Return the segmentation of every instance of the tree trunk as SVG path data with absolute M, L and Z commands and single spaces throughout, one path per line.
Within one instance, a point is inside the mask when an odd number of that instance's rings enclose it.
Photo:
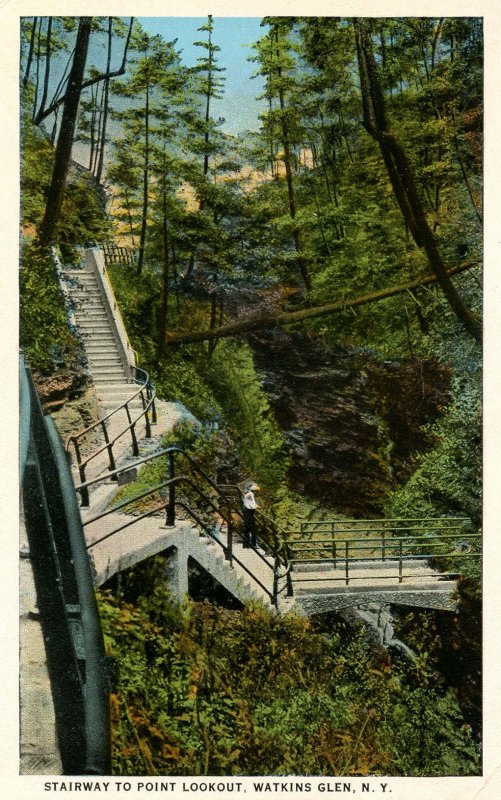
M 101 183 L 102 176 L 104 165 L 104 158 L 106 139 L 107 122 L 109 107 L 109 89 L 110 79 L 108 76 L 104 83 L 104 103 L 101 135 L 99 159 L 96 174 L 97 183 Z M 111 70 L 112 36 L 113 17 L 108 17 L 108 47 L 106 72 L 109 74 Z
M 261 329 L 271 328 L 287 324 L 301 323 L 305 320 L 329 315 L 396 296 L 438 281 L 437 275 L 423 275 L 411 282 L 394 286 L 352 298 L 290 312 L 277 311 L 259 316 L 255 316 L 222 326 L 214 330 L 199 331 L 183 334 L 169 334 L 166 341 L 168 345 L 174 345 L 195 343 L 217 338 L 223 338 L 240 335 Z M 447 275 L 457 274 L 475 266 L 477 262 L 468 262 L 450 270 Z
M 38 97 L 40 78 L 41 43 L 42 28 L 43 22 L 43 17 L 40 17 L 39 20 L 37 40 L 36 67 L 36 75 L 34 97 L 32 115 L 32 121 L 35 121 L 37 101 Z
M 33 23 L 31 31 L 30 42 L 25 73 L 23 79 L 23 88 L 26 89 L 29 80 L 34 50 L 36 35 L 36 29 L 37 25 L 38 17 L 33 17 Z
M 48 192 L 44 216 L 39 231 L 39 241 L 42 246 L 47 246 L 52 243 L 63 200 L 73 143 L 81 91 L 85 67 L 92 20 L 92 17 L 81 17 L 79 21 L 74 58 L 68 82 L 68 87 L 65 97 L 62 120 L 55 152 L 53 168 L 50 186 Z
M 146 240 L 148 204 L 148 183 L 149 161 L 149 86 L 147 83 L 146 90 L 145 117 L 145 152 L 143 178 L 143 201 L 140 239 L 138 259 L 137 270 L 137 275 L 141 274 L 144 262 L 144 256 Z
M 90 142 L 89 163 L 88 168 L 91 173 L 94 160 L 95 146 L 95 133 L 96 111 L 96 99 L 94 89 L 92 86 L 91 91 L 91 107 L 90 130 L 89 134 L 90 136 Z
M 53 19 L 51 15 L 48 19 L 47 28 L 47 34 L 45 62 L 45 69 L 43 89 L 42 97 L 38 113 L 35 118 L 35 123 L 36 123 L 39 115 L 44 111 L 47 100 L 50 77 L 51 57 L 51 49 L 52 27 Z
M 277 73 L 279 80 L 279 101 L 281 113 L 282 142 L 284 150 L 284 160 L 286 175 L 290 216 L 294 223 L 293 232 L 293 236 L 294 244 L 298 259 L 300 272 L 306 290 L 311 289 L 311 282 L 306 262 L 303 251 L 300 232 L 295 222 L 296 216 L 296 208 L 291 161 L 291 153 L 289 131 L 285 111 L 285 101 L 283 89 L 280 82 L 282 76 L 282 72 L 279 61 L 281 52 L 277 49 Z M 278 49 L 278 31 L 277 33 L 277 47 Z
M 127 214 L 129 226 L 132 245 L 133 250 L 135 247 L 135 241 L 133 225 L 132 218 L 130 203 L 129 193 L 127 189 L 125 189 L 125 197 Z
M 97 167 L 100 154 L 101 144 L 101 140 L 103 117 L 104 95 L 104 91 L 102 88 L 99 100 L 99 109 L 97 113 L 97 126 L 95 146 L 94 157 L 93 164 L 91 170 L 94 175 L 96 175 Z M 99 86 L 96 91 L 96 102 L 99 95 Z
M 162 233 L 163 267 L 161 301 L 159 326 L 157 348 L 157 356 L 159 360 L 163 357 L 165 349 L 165 344 L 168 322 L 169 287 L 170 277 L 169 251 L 168 232 L 167 205 L 167 193 L 166 184 L 165 167 L 164 165 L 163 182 L 162 209 Z
M 464 303 L 450 277 L 440 254 L 435 237 L 429 225 L 418 191 L 410 162 L 404 149 L 390 129 L 377 67 L 372 48 L 372 41 L 361 20 L 355 20 L 355 29 L 364 115 L 364 124 L 369 134 L 378 142 L 394 193 L 402 213 L 417 246 L 425 251 L 430 265 L 451 307 L 464 328 L 480 343 L 482 336 L 481 322 Z

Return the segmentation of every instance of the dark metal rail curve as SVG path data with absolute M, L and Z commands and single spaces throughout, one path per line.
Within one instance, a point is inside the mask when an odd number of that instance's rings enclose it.
M 46 650 L 46 656 L 54 704 L 59 747 L 64 774 L 110 774 L 109 678 L 103 638 L 76 495 L 65 451 L 52 420 L 44 415 L 29 372 L 21 360 L 21 470 L 24 504 L 24 516 Z
M 136 426 L 144 416 L 147 437 L 151 438 L 151 424 L 156 424 L 157 418 L 155 401 L 156 392 L 147 372 L 140 367 L 132 367 L 135 375 L 134 382 L 140 386 L 127 400 L 118 406 L 105 416 L 78 433 L 68 437 L 66 444 L 66 450 L 71 458 L 71 448 L 73 448 L 78 468 L 81 483 L 85 483 L 87 465 L 104 451 L 108 451 L 109 465 L 110 472 L 116 469 L 116 464 L 113 446 L 130 430 L 133 456 L 138 456 L 139 450 L 136 432 Z M 84 438 L 99 428 L 104 436 L 105 444 L 94 451 L 86 458 L 82 458 L 80 443 Z M 127 424 L 110 440 L 107 424 L 116 414 L 124 409 L 127 416 Z M 133 419 L 130 404 L 139 396 L 142 400 L 142 411 Z M 89 502 L 88 493 L 81 496 L 86 506 Z

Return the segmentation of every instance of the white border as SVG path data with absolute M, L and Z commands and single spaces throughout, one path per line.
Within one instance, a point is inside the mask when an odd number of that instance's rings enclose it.
M 8 800 L 38 800 L 55 793 L 44 789 L 44 781 L 71 779 L 18 776 L 18 613 L 18 505 L 17 468 L 18 426 L 17 420 L 18 234 L 19 179 L 18 174 L 18 61 L 19 17 L 44 14 L 65 15 L 206 16 L 262 16 L 266 14 L 314 16 L 483 16 L 485 23 L 486 154 L 485 295 L 485 448 L 485 545 L 484 566 L 485 590 L 484 653 L 485 758 L 482 778 L 423 778 L 331 779 L 331 783 L 350 782 L 357 795 L 361 782 L 371 781 L 371 796 L 378 798 L 390 793 L 392 800 L 414 800 L 421 797 L 433 800 L 496 800 L 501 797 L 501 706 L 500 667 L 501 616 L 499 612 L 499 567 L 501 550 L 498 546 L 497 520 L 501 520 L 501 496 L 498 467 L 501 439 L 501 426 L 498 420 L 501 330 L 501 282 L 499 266 L 501 235 L 498 209 L 501 192 L 501 68 L 501 14 L 495 2 L 466 2 L 462 0 L 399 2 L 344 2 L 268 0 L 245 4 L 239 0 L 219 0 L 209 3 L 190 0 L 176 4 L 159 0 L 139 2 L 109 0 L 89 1 L 5 0 L 0 3 L 0 94 L 2 117 L 0 161 L 0 276 L 1 324 L 0 509 L 1 548 L 0 575 L 0 608 L 3 612 L 0 633 L 0 795 Z M 240 798 L 244 792 L 183 792 L 180 778 L 167 779 L 177 784 L 176 792 L 140 792 L 136 784 L 147 779 L 110 779 L 107 792 L 103 780 L 97 778 L 103 789 L 92 794 L 131 798 L 154 797 L 197 798 Z M 253 778 L 234 778 L 242 782 L 246 797 L 303 797 L 303 794 L 279 792 L 265 795 L 253 792 Z M 58 791 L 58 796 L 74 798 L 90 794 L 82 791 Z M 130 780 L 133 789 L 116 791 L 115 780 Z M 314 791 L 304 797 L 333 797 L 333 793 Z M 314 786 L 328 779 L 304 778 Z M 384 793 L 380 783 L 388 783 Z

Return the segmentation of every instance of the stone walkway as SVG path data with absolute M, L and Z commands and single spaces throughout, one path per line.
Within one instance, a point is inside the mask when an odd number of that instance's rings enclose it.
M 54 708 L 46 658 L 44 638 L 38 610 L 37 599 L 33 571 L 29 555 L 28 541 L 23 519 L 21 519 L 19 577 L 20 595 L 19 599 L 20 623 L 19 635 L 20 641 L 20 774 L 62 774 L 62 768 L 57 741 Z

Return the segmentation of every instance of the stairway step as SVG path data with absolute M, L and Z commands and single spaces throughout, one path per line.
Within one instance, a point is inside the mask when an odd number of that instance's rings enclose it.
M 87 342 L 87 346 L 94 350 L 104 352 L 112 350 L 118 353 L 118 348 L 117 344 L 114 339 L 106 339 L 101 342 L 97 342 L 93 336 L 91 342 Z
M 64 278 L 75 279 L 87 279 L 91 278 L 95 281 L 97 281 L 97 277 L 93 271 L 64 269 L 63 268 L 62 273 Z
M 113 374 L 120 371 L 123 375 L 123 365 L 119 360 L 115 360 L 106 362 L 98 361 L 96 362 L 94 359 L 90 358 L 89 359 L 91 371 L 95 372 L 100 375 L 104 375 L 109 372 L 113 372 Z
M 101 386 L 102 391 L 119 392 L 127 390 L 130 390 L 131 394 L 133 394 L 135 390 L 135 384 L 129 383 L 124 379 L 120 382 L 110 382 L 106 385 Z
M 76 316 L 78 324 L 94 324 L 99 323 L 107 325 L 112 331 L 113 329 L 112 324 L 109 317 L 106 315 L 102 316 L 98 319 L 94 317 L 92 317 L 85 313 L 79 312 L 77 308 Z
M 115 339 L 112 327 L 106 319 L 95 319 L 91 320 L 87 319 L 77 319 L 77 325 L 80 327 L 85 328 L 86 331 L 92 332 L 94 331 L 98 333 L 102 336 L 108 335 L 108 330 L 110 333 L 110 338 Z
M 99 344 L 106 344 L 110 342 L 114 342 L 116 338 L 112 335 L 109 336 L 105 333 L 99 333 L 92 336 L 92 343 Z
M 94 373 L 93 376 L 93 380 L 95 384 L 103 383 L 109 381 L 111 375 L 118 379 L 123 376 L 123 371 L 121 374 L 119 371 L 111 373 L 108 371 L 102 374 Z
M 115 341 L 111 339 L 101 342 L 96 342 L 93 337 L 92 340 L 87 343 L 87 349 L 92 351 L 96 353 L 108 354 L 112 352 L 115 353 L 119 353 L 118 347 Z
M 100 308 L 95 308 L 94 306 L 90 306 L 84 309 L 80 307 L 80 308 L 75 309 L 77 318 L 85 318 L 94 320 L 99 319 L 108 320 L 109 317 L 105 310 Z
M 87 318 L 83 319 L 77 319 L 77 325 L 83 328 L 87 331 L 95 331 L 101 333 L 108 331 L 113 335 L 113 330 L 108 320 L 99 318 L 97 319 L 91 320 Z
M 98 282 L 96 278 L 90 279 L 82 279 L 78 277 L 71 277 L 68 281 L 68 286 L 70 291 L 100 291 Z
M 110 361 L 115 361 L 121 364 L 123 363 L 121 358 L 120 353 L 117 348 L 111 348 L 104 350 L 102 348 L 96 349 L 86 345 L 86 352 L 89 358 L 95 363 L 99 363 L 99 359 L 106 359 L 107 363 Z
M 90 356 L 89 359 L 92 363 L 95 369 L 100 372 L 104 372 L 108 369 L 115 371 L 119 369 L 124 373 L 123 365 L 120 359 L 116 358 L 106 360 L 102 358 Z
M 126 402 L 128 398 L 116 399 L 110 399 L 106 397 L 102 397 L 98 392 L 98 401 L 103 407 L 111 409 L 116 408 L 123 406 Z M 141 401 L 135 400 L 128 402 L 128 406 L 130 410 L 134 411 L 142 411 L 143 407 Z
M 134 393 L 112 393 L 108 391 L 100 389 L 100 397 L 104 400 L 111 402 L 116 402 L 119 404 L 133 397 Z M 134 399 L 134 402 L 138 402 L 142 404 L 140 396 Z
M 121 353 L 114 341 L 102 342 L 96 342 L 92 336 L 86 344 L 86 348 L 87 352 L 91 352 L 95 355 L 109 355 L 113 354 L 118 356 Z
M 102 298 L 97 289 L 95 294 L 93 289 L 92 293 L 88 290 L 84 289 L 80 289 L 72 293 L 72 297 L 74 301 L 80 302 L 88 304 L 102 305 Z

